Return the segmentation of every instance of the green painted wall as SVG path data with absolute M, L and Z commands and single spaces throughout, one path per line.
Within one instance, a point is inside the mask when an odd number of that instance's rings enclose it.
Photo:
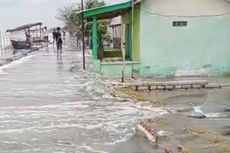
M 94 71 L 99 72 L 101 71 L 101 69 L 100 62 L 101 64 L 100 60 L 96 59 L 95 58 L 94 60 L 92 56 L 92 60 L 93 69 Z
M 114 78 L 120 78 L 121 76 L 121 72 L 123 68 L 123 62 L 100 62 L 100 60 L 92 59 L 93 70 L 96 72 L 100 73 L 106 76 Z M 126 77 L 131 77 L 132 73 L 132 67 L 133 69 L 133 70 L 138 71 L 140 66 L 140 63 L 138 62 L 131 62 L 127 61 L 125 65 L 125 73 Z
M 100 72 L 104 75 L 115 78 L 120 78 L 122 75 L 121 74 L 123 67 L 123 62 L 102 62 L 100 66 Z M 130 62 L 126 62 L 125 67 L 125 73 L 126 77 L 131 77 L 132 73 L 132 63 Z M 139 67 L 139 62 L 134 62 L 133 64 L 133 68 L 134 66 L 135 68 Z
M 132 60 L 135 61 L 139 61 L 140 59 L 140 5 L 137 5 L 134 10 L 134 32 L 133 43 Z M 123 15 L 122 18 L 122 24 L 132 24 L 132 11 L 129 11 L 129 12 Z
M 126 13 L 123 15 L 122 16 L 121 21 L 122 19 L 122 24 L 127 24 L 131 22 L 130 15 L 129 11 L 128 13 Z
M 140 59 L 140 6 L 139 4 L 136 8 L 135 6 L 134 15 L 134 29 L 133 44 L 133 49 L 134 47 L 132 54 L 133 61 L 139 61 Z
M 145 11 L 141 11 L 140 23 L 141 31 L 140 29 L 141 59 L 141 68 L 140 72 L 142 76 L 166 77 L 175 75 L 179 71 L 199 73 L 207 73 L 210 75 L 219 75 L 230 74 L 230 15 L 211 17 L 170 17 L 155 15 Z M 172 21 L 188 21 L 188 27 L 172 27 Z M 146 10 L 147 7 L 143 1 L 141 10 Z

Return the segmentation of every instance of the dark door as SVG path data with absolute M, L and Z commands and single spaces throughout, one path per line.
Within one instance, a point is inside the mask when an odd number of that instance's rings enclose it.
M 131 60 L 132 54 L 132 50 L 131 52 L 132 46 L 132 32 L 130 24 L 126 24 L 125 27 L 125 48 L 126 56 L 126 60 Z

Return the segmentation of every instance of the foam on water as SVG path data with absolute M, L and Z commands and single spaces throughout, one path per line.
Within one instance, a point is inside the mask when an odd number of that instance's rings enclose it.
M 1 66 L 0 67 L 0 73 L 5 73 L 3 71 L 6 69 L 14 67 L 23 63 L 31 59 L 34 55 L 31 55 L 27 56 L 20 58 L 22 59 L 16 60 L 8 64 Z
M 204 108 L 204 105 L 200 106 L 198 106 L 194 107 L 194 111 L 197 113 L 199 113 L 203 115 L 208 118 L 215 118 L 226 117 L 228 116 L 226 116 L 221 113 L 215 113 L 209 112 L 211 113 L 205 113 L 202 109 L 203 106 Z
M 201 110 L 202 106 L 196 106 L 195 108 L 194 106 L 194 111 L 197 113 L 199 113 L 203 115 L 204 115 L 206 114 L 202 111 L 204 110 Z
M 81 145 L 83 146 L 79 146 L 79 148 L 82 148 L 88 151 L 95 153 L 109 153 L 105 151 L 96 150 L 91 147 L 86 145 Z
M 90 135 L 86 134 L 85 137 L 91 137 L 91 141 L 96 142 L 100 142 L 101 145 L 115 145 L 115 144 L 127 141 L 135 132 L 135 126 L 139 121 L 148 117 L 154 117 L 165 113 L 165 111 L 159 108 L 150 108 L 138 106 L 132 103 L 124 103 L 84 101 L 85 102 L 69 102 L 61 104 L 49 105 L 45 106 L 15 107 L 4 107 L 0 108 L 0 124 L 4 126 L 0 126 L 0 133 L 3 135 L 22 135 L 33 132 L 41 134 L 50 133 L 57 131 L 61 131 L 65 129 L 75 129 L 92 132 L 96 135 L 91 134 Z M 82 141 L 90 144 L 86 145 L 91 147 L 92 144 L 82 138 Z M 35 137 L 33 139 L 37 140 L 39 138 Z M 104 116 L 105 112 L 108 115 Z M 7 125 L 5 122 L 7 119 Z

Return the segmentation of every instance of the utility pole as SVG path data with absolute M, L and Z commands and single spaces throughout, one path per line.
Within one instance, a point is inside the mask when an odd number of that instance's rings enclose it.
M 81 15 L 82 21 L 81 20 L 82 24 L 82 46 L 83 60 L 83 69 L 85 70 L 86 69 L 85 62 L 85 46 L 84 31 L 84 15 L 83 11 L 84 9 L 84 5 L 83 0 L 81 0 L 81 8 L 82 14 L 81 12 L 82 17 Z
M 131 40 L 132 45 L 130 46 L 132 46 L 131 49 L 132 47 L 131 52 L 132 50 L 131 59 L 131 69 L 132 67 L 131 73 L 131 77 L 134 78 L 134 76 L 133 69 L 134 71 L 133 64 L 133 59 L 134 45 L 134 12 L 135 14 L 134 9 L 135 9 L 134 6 L 134 0 L 130 1 L 132 2 L 132 22 L 131 20 L 132 24 L 131 29 L 132 27 L 131 31 L 132 29 L 131 35 L 132 33 Z

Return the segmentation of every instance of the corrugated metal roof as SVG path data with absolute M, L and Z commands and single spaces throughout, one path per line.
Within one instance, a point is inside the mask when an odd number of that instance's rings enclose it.
M 23 25 L 13 29 L 9 29 L 5 32 L 12 32 L 19 31 L 33 27 L 33 26 L 42 25 L 42 23 L 40 22 L 36 22 L 38 23 L 34 23 Z

